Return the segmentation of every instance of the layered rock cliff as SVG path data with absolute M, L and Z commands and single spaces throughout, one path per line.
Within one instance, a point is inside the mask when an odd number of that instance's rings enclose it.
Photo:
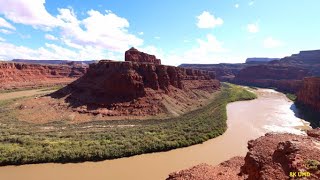
M 161 60 L 156 58 L 156 56 L 154 55 L 152 55 L 142 52 L 139 51 L 133 47 L 131 48 L 125 52 L 125 61 L 139 62 L 146 63 L 150 63 L 154 64 L 159 65 L 161 64 Z
M 315 50 L 311 51 L 301 51 L 300 53 L 277 60 L 276 58 L 248 58 L 246 63 L 232 64 L 183 64 L 179 66 L 186 67 L 204 70 L 215 71 L 217 79 L 234 83 L 239 84 L 264 87 L 269 87 L 277 88 L 278 90 L 292 93 L 296 93 L 302 86 L 302 81 L 304 77 L 313 76 L 320 76 L 320 50 Z
M 217 79 L 221 81 L 229 81 L 235 77 L 239 72 L 239 71 L 248 66 L 253 66 L 250 64 L 240 64 L 242 63 L 236 64 L 232 64 L 223 63 L 219 64 L 181 64 L 179 67 L 196 69 L 208 71 L 216 73 L 215 74 Z
M 303 81 L 303 85 L 302 87 L 297 94 L 297 102 L 301 103 L 305 105 L 318 112 L 320 112 L 320 77 L 308 77 L 310 78 L 305 78 Z
M 165 97 L 175 98 L 176 104 L 189 104 L 191 99 L 198 99 L 201 93 L 210 93 L 218 89 L 220 85 L 219 81 L 214 79 L 214 75 L 206 71 L 187 69 L 177 67 L 129 61 L 121 62 L 107 60 L 103 60 L 98 63 L 91 64 L 86 74 L 66 87 L 53 94 L 52 97 L 59 98 L 66 98 L 66 101 L 79 112 L 85 112 L 116 116 L 120 115 L 153 115 L 166 111 L 162 102 Z
M 6 62 L 0 62 L 0 89 L 6 89 L 21 88 L 43 86 L 48 86 L 58 84 L 65 84 L 69 83 L 82 76 L 86 71 L 87 67 L 85 66 L 58 65 L 51 65 L 29 64 L 18 63 Z
M 262 65 L 257 66 L 253 66 L 245 68 L 239 72 L 235 78 L 231 81 L 239 84 L 271 88 L 271 87 L 276 88 L 281 91 L 289 92 L 294 93 L 300 89 L 302 85 L 302 79 L 310 74 L 308 70 L 303 68 L 288 66 L 278 66 Z
M 302 51 L 298 54 L 294 54 L 294 55 L 283 58 L 277 61 L 272 61 L 267 64 L 248 67 L 241 70 L 232 81 L 233 83 L 248 85 L 264 87 L 273 87 L 278 89 L 278 90 L 292 93 L 296 93 L 302 86 L 302 82 L 303 78 L 311 76 L 320 76 L 320 50 L 316 50 L 314 51 Z
M 320 134 L 320 129 L 314 129 L 307 132 L 308 136 L 295 135 L 291 134 L 267 134 L 255 140 L 248 141 L 248 154 L 244 157 L 236 157 L 224 162 L 217 166 L 202 164 L 189 169 L 173 173 L 169 175 L 168 180 L 196 180 L 200 179 L 204 180 L 219 179 L 229 179 L 227 180 L 244 179 L 252 180 L 259 179 L 286 179 L 295 178 L 318 179 L 320 178 L 320 150 L 319 146 Z

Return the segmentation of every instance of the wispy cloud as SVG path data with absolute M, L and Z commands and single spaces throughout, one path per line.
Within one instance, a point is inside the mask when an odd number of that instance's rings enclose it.
M 259 32 L 259 27 L 257 23 L 253 23 L 255 24 L 248 24 L 247 27 L 247 31 L 251 33 L 255 33 Z
M 7 34 L 12 34 L 13 32 L 9 30 L 5 29 L 0 29 L 0 33 Z
M 3 18 L 0 17 L 0 27 L 2 27 L 7 28 L 12 30 L 16 30 L 17 29 Z
M 263 42 L 263 46 L 266 48 L 275 48 L 283 46 L 284 44 L 282 41 L 275 39 L 271 37 L 267 37 Z
M 34 0 L 30 1 L 20 0 L 9 1 L 5 0 L 0 0 L 0 4 L 3 4 L 3 6 L 0 6 L 0 14 L 2 14 L 8 19 L 15 23 L 19 23 L 27 25 L 31 25 L 35 27 L 39 27 L 48 28 L 57 26 L 62 23 L 61 22 L 46 11 L 44 4 L 45 4 L 45 0 Z
M 216 18 L 216 17 L 209 12 L 208 11 L 204 11 L 198 16 L 197 17 L 198 21 L 197 23 L 197 27 L 200 28 L 216 28 L 214 27 L 219 26 L 223 24 L 223 20 L 219 17 Z
M 58 40 L 58 38 L 50 34 L 45 34 L 45 38 L 49 40 Z

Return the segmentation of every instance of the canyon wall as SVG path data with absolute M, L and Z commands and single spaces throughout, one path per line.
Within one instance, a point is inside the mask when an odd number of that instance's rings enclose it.
M 302 51 L 298 54 L 294 54 L 290 56 L 283 58 L 277 61 L 272 61 L 267 64 L 248 67 L 243 68 L 236 76 L 231 82 L 247 85 L 263 87 L 271 87 L 276 88 L 281 91 L 295 93 L 302 87 L 303 83 L 303 78 L 311 76 L 320 76 L 320 50 L 315 50 L 313 51 Z
M 292 55 L 278 60 L 275 58 L 248 58 L 246 63 L 232 64 L 183 64 L 179 66 L 186 67 L 204 70 L 215 71 L 217 79 L 238 84 L 271 88 L 275 88 L 281 91 L 295 93 L 302 87 L 303 78 L 311 76 L 320 76 L 320 50 L 313 50 L 311 51 L 302 51 L 297 54 Z
M 320 77 L 308 77 L 310 78 L 305 78 L 303 81 L 303 85 L 302 87 L 297 94 L 297 102 L 301 103 L 318 112 L 320 112 Z
M 302 86 L 302 79 L 309 75 L 309 71 L 306 69 L 298 67 L 286 66 L 278 66 L 262 65 L 257 66 L 253 66 L 242 69 L 232 81 L 233 82 L 239 84 L 269 88 L 276 88 L 277 90 L 294 93 L 298 91 Z
M 43 86 L 49 86 L 59 84 L 66 84 L 71 82 L 85 74 L 87 67 L 85 66 L 56 65 L 51 65 L 29 64 L 20 63 L 4 62 L 0 62 L 0 89 L 6 89 L 25 88 Z
M 189 68 L 203 70 L 213 72 L 215 73 L 217 79 L 221 81 L 229 81 L 235 77 L 239 72 L 242 69 L 248 66 L 252 66 L 253 65 L 245 64 L 240 64 L 242 63 L 236 64 L 232 64 L 223 63 L 219 64 L 181 64 L 179 67 L 185 68 Z

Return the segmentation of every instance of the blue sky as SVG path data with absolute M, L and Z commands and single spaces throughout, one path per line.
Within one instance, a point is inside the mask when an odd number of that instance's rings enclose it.
M 283 57 L 304 50 L 320 49 L 320 10 L 320 1 L 316 0 L 303 1 L 299 0 L 204 0 L 193 1 L 171 0 L 154 1 L 94 0 L 89 1 L 59 0 L 0 0 L 0 59 L 7 60 L 15 58 L 44 59 L 63 59 L 80 60 L 103 59 L 123 60 L 125 50 L 133 46 L 142 51 L 156 55 L 162 59 L 163 64 L 176 65 L 183 63 L 227 63 L 244 62 L 247 57 Z

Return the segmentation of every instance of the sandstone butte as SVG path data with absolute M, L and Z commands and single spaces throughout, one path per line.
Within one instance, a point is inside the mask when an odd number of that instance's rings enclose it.
M 162 104 L 163 100 L 167 100 L 171 98 L 171 103 L 181 107 L 183 109 L 195 102 L 199 101 L 199 96 L 204 95 L 203 98 L 207 98 L 204 94 L 210 94 L 220 88 L 220 82 L 215 79 L 215 74 L 212 72 L 162 65 L 160 64 L 160 60 L 154 56 L 139 51 L 133 48 L 125 52 L 125 61 L 120 61 L 102 60 L 97 63 L 90 64 L 86 74 L 50 96 L 56 99 L 65 99 L 65 102 L 76 111 L 82 113 L 87 113 L 104 115 L 109 116 L 124 116 L 122 115 L 134 116 L 155 115 L 164 112 L 171 108 L 165 108 L 166 104 Z
M 146 53 L 138 51 L 138 50 L 133 47 L 131 48 L 125 52 L 125 61 L 148 63 L 153 63 L 151 64 L 159 65 L 161 64 L 161 60 L 156 58 L 156 56 L 154 55 L 150 55 Z
M 22 63 L 4 62 L 0 62 L 0 89 L 8 89 L 27 88 L 31 88 L 43 86 L 49 86 L 61 84 L 67 84 L 75 80 L 83 75 L 86 71 L 87 67 L 83 66 L 79 66 L 74 64 L 66 65 L 52 65 L 32 64 Z
M 298 178 L 305 179 L 320 179 L 320 128 L 307 131 L 308 136 L 288 134 L 273 134 L 269 133 L 255 140 L 248 141 L 248 152 L 245 157 L 235 157 L 216 166 L 201 164 L 188 169 L 177 172 L 171 173 L 167 179 L 168 180 L 212 180 L 216 179 L 227 180 L 233 180 L 246 179 L 250 180 L 261 179 L 294 179 Z
M 309 77 L 304 79 L 302 88 L 301 88 L 297 94 L 297 102 L 301 103 L 316 111 L 316 112 L 320 112 L 320 77 Z

